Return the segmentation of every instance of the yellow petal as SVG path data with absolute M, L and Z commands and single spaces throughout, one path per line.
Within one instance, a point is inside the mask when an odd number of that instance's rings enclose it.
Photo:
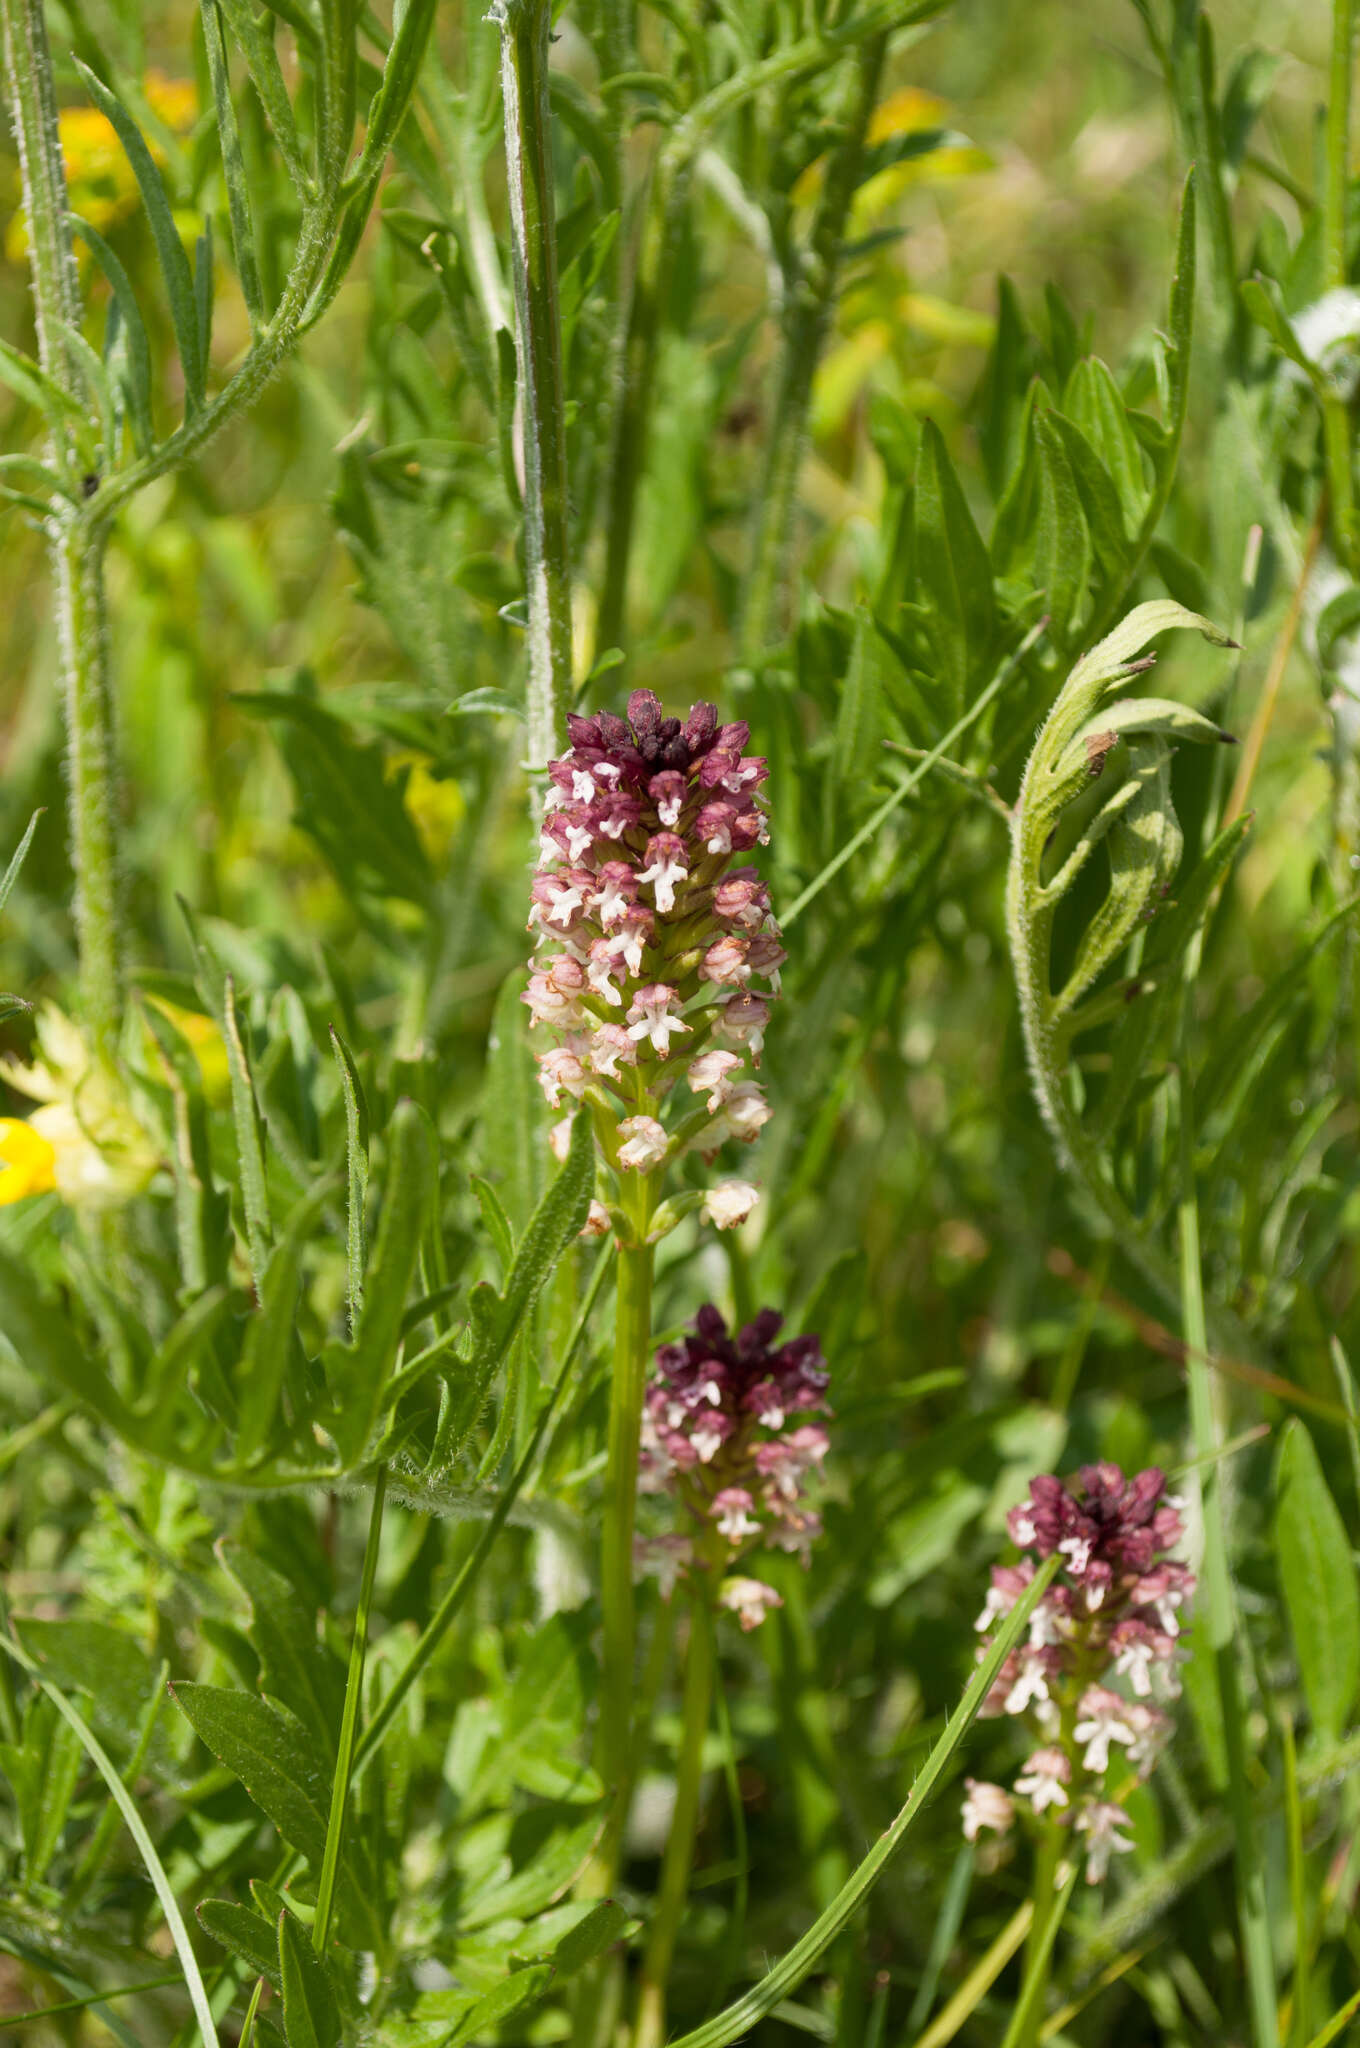
M 24 1120 L 0 1119 L 0 1205 L 8 1205 L 30 1195 L 54 1191 L 55 1187 L 56 1150 L 53 1144 Z

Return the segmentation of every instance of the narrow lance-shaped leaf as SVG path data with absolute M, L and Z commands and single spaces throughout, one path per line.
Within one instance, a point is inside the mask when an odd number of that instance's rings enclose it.
M 261 328 L 266 316 L 255 244 L 248 185 L 236 120 L 219 0 L 200 0 L 200 9 L 221 154 L 236 270 L 253 331 Z
M 138 453 L 148 453 L 154 442 L 151 396 L 151 353 L 145 323 L 130 280 L 123 264 L 101 234 L 79 215 L 71 215 L 72 230 L 91 250 L 110 287 L 120 320 L 122 383 L 133 443 Z
M 929 419 L 923 424 L 914 495 L 914 546 L 918 589 L 926 594 L 929 607 L 926 628 L 953 711 L 962 710 L 967 682 L 974 665 L 985 655 L 993 635 L 995 613 L 990 561 L 937 427 Z
M 288 2048 L 339 2048 L 341 2037 L 340 2015 L 324 1962 L 316 1954 L 308 1938 L 293 1915 L 286 1910 L 280 1914 L 278 1925 L 279 1966 L 284 2026 Z
M 363 1304 L 363 1279 L 366 1250 L 366 1205 L 369 1176 L 370 1123 L 366 1098 L 353 1055 L 335 1026 L 330 1026 L 330 1035 L 339 1075 L 345 1111 L 347 1178 L 347 1252 L 350 1328 L 353 1335 Z
M 142 134 L 118 98 L 79 58 L 74 60 L 93 101 L 115 129 L 141 191 L 168 294 L 171 317 L 184 374 L 187 411 L 195 411 L 202 403 L 205 387 L 205 361 L 201 343 L 200 316 L 193 277 L 163 181 Z

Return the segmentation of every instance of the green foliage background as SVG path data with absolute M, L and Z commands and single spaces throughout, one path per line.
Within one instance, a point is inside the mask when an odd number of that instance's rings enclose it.
M 835 1377 L 826 1538 L 757 1636 L 723 1644 L 724 1731 L 671 2003 L 696 2026 L 823 1907 L 903 1799 L 974 1661 L 971 1619 L 1033 1471 L 1192 1457 L 1179 1308 L 1064 1175 L 1030 1094 L 1004 917 L 1006 830 L 1024 756 L 1106 605 L 1170 595 L 1224 624 L 1243 644 L 1165 643 L 1160 687 L 1244 735 L 1297 590 L 1322 487 L 1317 415 L 1234 289 L 1259 268 L 1293 314 L 1323 289 L 1310 194 L 1317 175 L 1328 23 L 1319 8 L 1215 8 L 1218 160 L 1195 142 L 1193 95 L 1166 93 L 1134 6 L 964 2 L 890 60 L 878 139 L 813 393 L 790 604 L 756 650 L 742 643 L 752 505 L 772 424 L 777 338 L 765 267 L 715 180 L 699 181 L 667 272 L 654 408 L 619 639 L 626 663 L 600 666 L 582 701 L 647 683 L 677 708 L 718 696 L 772 760 L 773 842 L 764 866 L 786 909 L 1011 659 L 997 700 L 791 923 L 791 959 L 766 1061 L 775 1110 L 753 1164 L 761 1227 L 718 1248 L 683 1230 L 664 1248 L 657 1324 L 769 1302 L 820 1333 Z M 364 1330 L 346 1347 L 345 1074 L 329 1026 L 350 1046 L 373 1135 L 372 1237 L 410 1257 L 370 1274 L 377 1320 L 421 1298 L 406 1334 L 452 1350 L 455 1302 L 486 1281 L 497 1386 L 447 1430 L 434 1370 L 405 1393 L 393 1509 L 378 1569 L 374 1700 L 466 1560 L 509 1452 L 522 1452 L 590 1279 L 583 1250 L 516 1294 L 515 1249 L 551 1181 L 514 980 L 524 957 L 523 631 L 508 429 L 463 266 L 441 242 L 442 281 L 421 250 L 480 144 L 491 225 L 503 235 L 493 29 L 441 10 L 438 52 L 457 88 L 382 200 L 330 317 L 205 460 L 146 490 L 121 519 L 109 566 L 136 990 L 199 1013 L 223 1001 L 176 899 L 233 978 L 259 1098 L 271 1228 L 295 1253 L 270 1312 L 296 1326 L 286 1382 L 305 1421 L 309 1371 L 364 1384 Z M 1291 640 L 1252 793 L 1255 823 L 1208 927 L 1184 1016 L 1117 1007 L 1079 1042 L 1073 1101 L 1097 1123 L 1119 1197 L 1172 1264 L 1187 1053 L 1201 1118 L 1188 1139 L 1198 1180 L 1232 1562 L 1243 1625 L 1244 1732 L 1285 2039 L 1306 2043 L 1354 1989 L 1359 1456 L 1331 1341 L 1357 1357 L 1354 940 L 1345 914 L 1355 857 L 1316 617 Z M 326 1789 L 363 1544 L 355 1493 L 377 1416 L 362 1416 L 326 1491 L 239 1485 L 245 1422 L 232 1393 L 184 1389 L 129 1423 L 77 1390 L 65 1359 L 98 1359 L 121 1401 L 166 1372 L 164 1343 L 192 1292 L 169 1176 L 139 1205 L 115 1302 L 53 1196 L 0 1209 L 0 1543 L 25 1649 L 84 1703 L 123 1766 L 185 1908 L 224 1899 L 202 1955 L 270 1948 L 279 1843 L 313 1856 L 306 1814 L 247 1795 L 265 1693 L 306 1724 Z M 569 1922 L 551 1919 L 588 1844 L 599 1787 L 585 1766 L 606 1338 L 596 1329 L 541 1464 L 360 1802 L 341 1939 L 377 1956 L 378 2005 L 346 2023 L 393 2048 L 448 2038 L 520 1963 L 544 1998 L 456 2038 L 565 2039 Z M 1246 1995 L 1235 1955 L 1228 1761 L 1208 1653 L 1196 1653 L 1174 1754 L 1139 1795 L 1120 1886 L 1078 1903 L 1060 1974 L 1071 2044 L 1247 2040 Z M 144 1869 L 47 1701 L 0 1758 L 12 1795 L 4 1823 L 0 2015 L 131 1978 L 164 1957 Z M 755 2038 L 915 2040 L 1025 1895 L 1024 1867 L 960 1847 L 956 1784 L 929 1810 L 865 1914 Z M 47 808 L 6 913 L 0 986 L 66 1001 L 74 972 L 56 662 L 41 537 L 11 511 L 0 562 L 0 846 Z M 599 137 L 584 116 L 556 127 L 582 668 L 598 654 L 608 387 Z M 773 231 L 806 238 L 842 73 L 832 64 L 719 140 Z M 1187 153 L 1202 155 L 1188 427 L 1155 543 L 1134 542 L 1165 448 L 1156 332 L 1165 327 Z M 198 1276 L 244 1326 L 249 1173 L 225 1090 L 181 1083 L 231 1215 L 199 1218 L 221 1268 Z M 76 10 L 128 77 L 192 78 L 209 105 L 197 16 L 180 6 Z M 679 1731 L 655 1601 L 645 1609 L 659 1710 L 624 1906 L 644 1912 L 659 1847 L 647 1795 L 662 1788 Z M 1182 896 L 1237 765 L 1226 750 L 1185 748 L 1170 784 L 1189 850 L 1168 892 Z M 129 204 L 105 228 L 136 282 L 168 421 L 180 395 L 151 236 Z M 178 220 L 225 210 L 210 118 L 161 137 Z M 1036 374 L 1107 482 L 1024 443 L 1024 396 Z M 146 1993 L 119 2038 L 169 2044 L 188 2026 L 182 1989 Z M 590 21 L 561 29 L 559 112 L 591 107 Z M 1068 962 L 1108 885 L 1100 862 L 1067 901 L 1054 939 Z M 0 268 L 0 330 L 29 343 L 21 236 Z M 223 371 L 247 340 L 244 307 L 224 261 L 213 360 Z M 133 1052 L 168 1129 L 174 1090 L 138 1011 Z M 1003 1976 L 958 2038 L 999 2041 L 1013 1990 Z M 978 1729 L 965 1766 L 991 1776 L 1010 1763 L 1005 1726 Z M 105 2039 L 78 2016 L 24 2024 L 33 2044 Z M 38 451 L 41 423 L 0 397 L 7 450 Z M 179 1681 L 233 1690 L 235 1736 Z M 304 1478 L 309 1425 L 267 1456 Z M 1212 231 L 1220 194 L 1236 238 L 1227 260 Z M 636 173 L 650 146 L 641 118 L 624 154 Z

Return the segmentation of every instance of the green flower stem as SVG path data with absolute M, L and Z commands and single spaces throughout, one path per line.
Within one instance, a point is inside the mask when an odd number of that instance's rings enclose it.
M 1059 1882 L 1063 1836 L 1056 1823 L 1046 1826 L 1036 1862 L 1032 1915 L 1027 1939 L 1021 1991 L 1001 2048 L 1036 2048 L 1041 2038 L 1045 1999 L 1051 1974 L 1053 1946 L 1077 1880 L 1075 1866 Z
M 511 232 L 519 404 L 523 425 L 525 554 L 528 601 L 529 686 L 527 712 L 528 766 L 540 772 L 557 750 L 572 697 L 571 589 L 564 386 L 560 326 L 548 79 L 550 0 L 497 0 L 491 12 L 500 29 L 505 140 Z
M 712 1570 L 696 1571 L 691 1588 L 691 1623 L 687 1650 L 681 1748 L 678 1762 L 676 1799 L 663 1860 L 660 1887 L 643 1963 L 633 2048 L 663 2048 L 666 2035 L 666 1991 L 678 1932 L 684 1916 L 700 1814 L 704 1750 L 712 1704 L 715 1664 L 714 1618 L 712 1610 Z
M 755 664 L 778 629 L 778 613 L 788 577 L 795 500 L 815 374 L 833 312 L 851 206 L 860 180 L 866 136 L 878 94 L 888 40 L 886 33 L 868 38 L 855 52 L 852 103 L 842 143 L 830 158 L 805 264 L 790 281 L 783 322 L 783 345 L 774 418 L 763 474 L 756 493 L 752 562 L 740 632 L 742 660 Z
M 347 1804 L 354 1770 L 357 1721 L 363 1686 L 369 1623 L 379 1552 L 387 1485 L 387 1467 L 378 1470 L 374 1486 L 367 1541 L 356 1613 L 328 1824 L 313 1927 L 313 1943 L 318 1955 L 324 1955 L 328 1944 L 344 1834 Z
M 633 1219 L 637 1241 L 619 1249 L 618 1286 L 602 1546 L 603 1667 L 597 1762 L 613 1803 L 604 1840 L 596 1858 L 606 1894 L 616 1879 L 632 1781 L 635 1626 L 634 1566 L 633 1551 L 642 1409 L 651 1349 L 654 1248 L 643 1242 L 655 1203 L 655 1176 L 640 1175 Z
M 1238 1665 L 1237 1620 L 1228 1560 L 1228 1541 L 1220 1454 L 1224 1439 L 1208 1357 L 1194 1160 L 1194 1115 L 1182 1021 L 1179 1226 L 1182 1334 L 1185 1341 L 1191 1427 L 1197 1465 L 1188 1482 L 1198 1491 L 1203 1521 L 1202 1607 L 1195 1626 L 1211 1655 L 1220 1700 L 1228 1769 L 1228 1802 L 1234 1837 L 1238 1909 L 1255 2048 L 1279 2048 L 1276 1979 L 1260 1832 L 1253 1809 L 1244 1739 L 1245 1715 Z M 1185 1010 L 1193 982 L 1193 967 L 1186 980 Z
M 1343 289 L 1347 282 L 1347 256 L 1350 141 L 1357 0 L 1333 0 L 1333 27 L 1326 123 L 1325 182 L 1323 197 L 1324 290 Z M 1356 534 L 1350 415 L 1346 401 L 1337 394 L 1323 399 L 1324 446 L 1333 540 L 1338 557 L 1348 568 L 1355 569 Z

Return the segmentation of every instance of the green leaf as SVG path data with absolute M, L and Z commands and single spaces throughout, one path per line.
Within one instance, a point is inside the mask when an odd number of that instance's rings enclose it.
M 554 1978 L 551 1964 L 536 1964 L 515 1973 L 479 2000 L 441 2047 L 446 2048 L 488 2037 L 486 2031 L 543 1996 Z
M 552 1962 L 559 1978 L 566 1978 L 585 1966 L 616 1943 L 630 1924 L 630 1917 L 626 1909 L 613 1900 L 599 1900 L 556 1945 L 552 1952 Z
M 1133 549 L 1125 533 L 1119 496 L 1113 481 L 1087 437 L 1075 423 L 1056 413 L 1040 413 L 1035 420 L 1040 445 L 1066 460 L 1101 572 L 1112 578 L 1119 575 L 1127 565 Z
M 39 820 L 44 814 L 42 808 L 34 811 L 18 847 L 0 879 L 0 911 L 2 911 L 16 883 L 36 832 Z
M 953 713 L 963 710 L 969 677 L 988 652 L 994 635 L 995 609 L 990 561 L 938 429 L 930 420 L 924 421 L 915 480 L 913 527 L 917 588 L 926 608 L 925 628 Z
M 200 0 L 200 9 L 231 230 L 235 267 L 253 331 L 258 331 L 266 319 L 250 205 L 249 187 L 236 121 L 219 0 Z
M 15 1618 L 15 1627 L 21 1641 L 44 1672 L 66 1691 L 85 1690 L 91 1699 L 91 1721 L 98 1734 L 116 1754 L 126 1755 L 135 1743 L 157 1676 L 151 1661 L 128 1633 L 107 1623 L 86 1619 Z
M 118 98 L 79 58 L 73 59 L 92 99 L 115 129 L 141 191 L 168 294 L 172 322 L 184 375 L 187 411 L 192 413 L 202 405 L 205 388 L 205 368 L 199 307 L 192 273 L 161 175 L 142 134 Z
M 318 1637 L 316 1608 L 307 1604 L 293 1584 L 244 1545 L 222 1541 L 217 1546 L 220 1561 L 250 1602 L 251 1618 L 245 1630 L 260 1659 L 259 1690 L 284 1704 L 316 1739 L 319 1752 L 328 1758 L 334 1755 L 343 1706 L 345 1686 L 345 1668 Z
M 285 1841 L 319 1868 L 324 1851 L 331 1787 L 325 1757 L 293 1715 L 251 1693 L 188 1682 L 174 1682 L 171 1695 L 209 1751 L 232 1772 Z
M 1043 592 L 1052 635 L 1061 644 L 1068 639 L 1085 596 L 1090 569 L 1090 543 L 1081 501 L 1065 448 L 1056 436 L 1044 434 L 1044 414 L 1036 411 L 1035 426 L 1040 458 L 1040 491 L 1034 574 L 1039 589 Z
M 31 1697 L 24 1715 L 21 1745 L 0 1744 L 0 1768 L 13 1789 L 23 1845 L 26 1882 L 38 1887 L 44 1882 L 65 1826 L 78 1779 L 82 1753 L 81 1742 L 68 1723 L 58 1715 L 50 1699 L 40 1693 Z
M 542 1097 L 537 1083 L 536 1064 L 528 1041 L 527 1012 L 521 998 L 526 982 L 524 971 L 518 968 L 506 977 L 498 990 L 489 1033 L 480 1149 L 482 1172 L 495 1188 L 512 1231 L 523 1231 L 543 1190 L 541 1155 Z
M 1327 1486 L 1312 1440 L 1302 1422 L 1295 1417 L 1284 1426 L 1277 1465 L 1275 1532 L 1282 1587 L 1304 1691 L 1315 1732 L 1322 1740 L 1335 1740 L 1346 1731 L 1360 1685 L 1360 1587 L 1347 1533 Z
M 329 1032 L 339 1074 L 345 1110 L 347 1181 L 347 1252 L 350 1322 L 353 1333 L 363 1304 L 363 1280 L 366 1246 L 366 1204 L 369 1175 L 370 1120 L 366 1098 L 352 1053 L 333 1024 Z
M 98 263 L 110 287 L 118 313 L 122 345 L 120 378 L 134 445 L 139 454 L 148 453 L 154 443 L 151 389 L 151 353 L 145 323 L 128 275 L 118 256 L 94 227 L 78 215 L 70 215 L 72 233 L 84 241 Z
M 1271 280 L 1258 275 L 1242 282 L 1238 287 L 1241 300 L 1251 319 L 1268 334 L 1282 354 L 1305 373 L 1311 383 L 1317 384 L 1317 369 L 1304 352 L 1285 309 L 1278 286 Z
M 303 1257 L 314 1233 L 316 1221 L 332 1191 L 331 1182 L 322 1182 L 305 1194 L 289 1214 L 281 1240 L 268 1255 L 259 1287 L 259 1303 L 247 1322 L 240 1363 L 238 1416 L 234 1452 L 236 1465 L 245 1468 L 287 1433 L 281 1403 L 289 1361 L 297 1341 L 297 1305 Z
M 246 1964 L 251 1974 L 264 1977 L 277 1993 L 282 1988 L 278 1942 L 273 1925 L 252 1909 L 228 1900 L 206 1900 L 196 1908 L 197 1919 L 210 1937 Z
M 352 1342 L 329 1341 L 322 1352 L 323 1364 L 333 1403 L 328 1425 L 347 1464 L 361 1456 L 382 1407 L 384 1391 L 395 1364 L 407 1300 L 433 1198 L 437 1176 L 437 1141 L 430 1121 L 417 1104 L 404 1100 L 398 1104 L 387 1134 L 388 1159 L 374 1251 L 365 1273 L 362 1310 Z
M 298 137 L 292 107 L 273 39 L 263 14 L 258 15 L 251 0 L 220 0 L 221 10 L 246 61 L 251 80 L 294 185 L 301 190 L 310 183 L 310 174 Z
M 289 2048 L 339 2048 L 341 2037 L 340 2014 L 323 1960 L 316 1954 L 309 1939 L 294 1916 L 284 1910 L 278 1921 L 278 1949 L 284 2029 Z
M 1120 390 L 1108 367 L 1100 359 L 1087 355 L 1079 361 L 1063 392 L 1063 412 L 1082 432 L 1112 480 L 1120 504 L 1123 532 L 1130 537 L 1138 533 L 1148 498 L 1145 462 Z
M 1332 654 L 1337 641 L 1353 633 L 1360 624 L 1360 587 L 1353 584 L 1341 590 L 1326 604 L 1318 618 L 1315 632 L 1318 661 L 1324 669 L 1330 666 Z

